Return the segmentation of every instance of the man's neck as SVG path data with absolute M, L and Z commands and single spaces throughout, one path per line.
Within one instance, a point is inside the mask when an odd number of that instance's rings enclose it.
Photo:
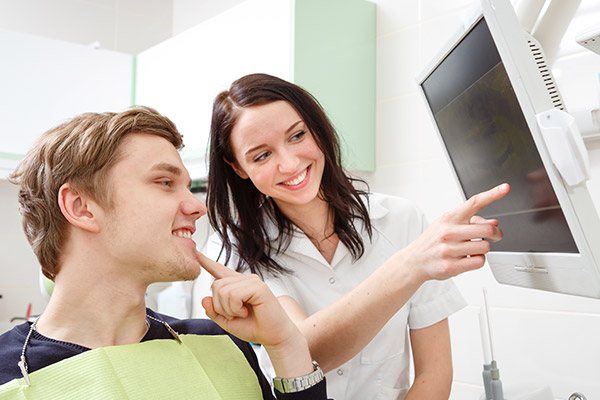
M 74 268 L 60 270 L 55 282 L 55 287 L 49 303 L 38 321 L 36 329 L 43 335 L 51 338 L 92 348 L 114 345 L 137 343 L 142 339 L 147 329 L 144 295 L 146 287 L 125 277 L 103 276 L 99 273 L 83 272 Z

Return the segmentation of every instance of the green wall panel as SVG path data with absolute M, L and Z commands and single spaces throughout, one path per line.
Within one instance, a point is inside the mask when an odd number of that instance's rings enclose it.
M 364 171 L 375 171 L 375 72 L 376 20 L 375 4 L 365 0 L 295 0 L 294 31 L 294 82 L 311 92 L 324 107 L 335 126 L 342 143 L 342 154 L 344 165 L 348 169 Z

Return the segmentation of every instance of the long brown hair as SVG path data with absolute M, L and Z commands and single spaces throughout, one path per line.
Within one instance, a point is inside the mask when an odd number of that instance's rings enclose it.
M 210 134 L 208 187 L 207 192 L 207 208 L 210 222 L 221 238 L 225 252 L 225 263 L 229 262 L 233 248 L 238 254 L 240 259 L 236 267 L 238 271 L 249 268 L 252 273 L 268 272 L 277 274 L 290 271 L 276 261 L 272 256 L 286 250 L 290 242 L 295 226 L 278 208 L 274 202 L 259 192 L 250 180 L 239 178 L 229 163 L 236 162 L 231 146 L 231 133 L 243 108 L 261 105 L 282 100 L 291 105 L 301 117 L 324 155 L 325 165 L 319 194 L 334 212 L 334 229 L 340 240 L 349 250 L 356 261 L 364 252 L 363 240 L 355 225 L 355 220 L 360 220 L 371 239 L 372 230 L 367 208 L 361 197 L 369 192 L 365 181 L 348 176 L 341 166 L 341 154 L 337 135 L 332 124 L 316 99 L 301 87 L 276 77 L 265 74 L 251 74 L 235 80 L 228 91 L 221 92 L 214 101 Z M 278 227 L 278 236 L 274 242 L 270 240 L 265 222 L 269 219 Z M 364 185 L 364 190 L 354 188 L 355 181 Z

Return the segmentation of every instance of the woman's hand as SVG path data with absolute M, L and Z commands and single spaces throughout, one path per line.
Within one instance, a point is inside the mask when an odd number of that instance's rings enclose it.
M 502 184 L 488 191 L 473 196 L 457 208 L 447 213 L 432 223 L 426 231 L 418 238 L 401 251 L 406 263 L 414 268 L 418 268 L 418 272 L 422 281 L 432 279 L 443 280 L 467 271 L 477 269 L 483 266 L 485 261 L 485 254 L 490 251 L 490 243 L 502 239 L 502 233 L 498 226 L 498 221 L 494 219 L 487 220 L 475 215 L 479 211 L 508 194 L 510 190 L 509 184 Z

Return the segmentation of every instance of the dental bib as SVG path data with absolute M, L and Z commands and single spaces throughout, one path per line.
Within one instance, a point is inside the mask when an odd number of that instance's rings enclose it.
M 13 380 L 0 386 L 0 400 L 80 400 L 121 399 L 125 400 L 204 399 L 218 400 L 241 399 L 263 399 L 256 374 L 241 351 L 227 335 L 206 336 L 196 335 L 180 335 L 181 343 L 171 339 L 152 340 L 136 344 L 106 347 L 90 350 L 76 356 L 71 357 L 29 374 L 31 384 L 28 386 L 23 378 Z

